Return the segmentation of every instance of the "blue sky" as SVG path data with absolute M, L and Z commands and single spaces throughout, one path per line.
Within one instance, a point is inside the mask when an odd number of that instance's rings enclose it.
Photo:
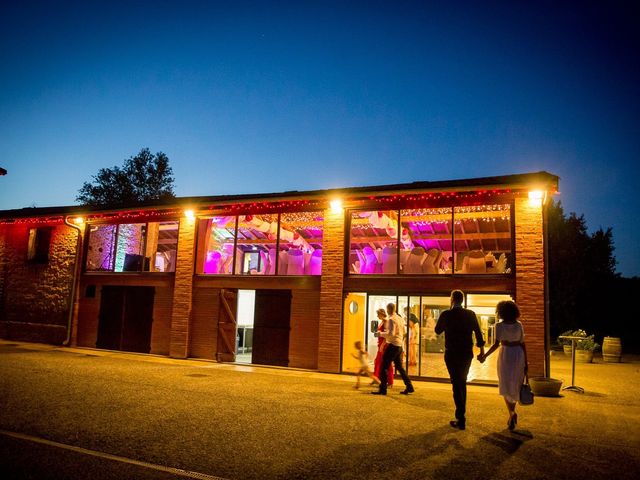
M 500 175 L 546 170 L 561 177 L 559 198 L 567 211 L 585 215 L 590 230 L 612 226 L 620 272 L 626 276 L 640 275 L 638 211 L 640 80 L 638 13 L 623 2 L 538 2 L 527 6 L 514 2 L 114 2 L 2 2 L 0 13 L 0 165 L 10 172 L 0 179 L 0 209 L 74 204 L 78 188 L 101 168 L 115 166 L 144 147 L 167 153 L 174 170 L 178 196 L 271 192 Z

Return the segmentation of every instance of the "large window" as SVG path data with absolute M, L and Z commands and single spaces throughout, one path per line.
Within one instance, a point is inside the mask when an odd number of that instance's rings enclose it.
M 356 211 L 351 213 L 349 268 L 350 274 L 407 274 L 411 275 L 464 274 L 503 274 L 511 272 L 512 259 L 511 209 L 509 204 L 485 205 L 456 207 L 374 211 Z M 398 217 L 401 223 L 398 229 Z
M 398 212 L 389 210 L 383 211 L 356 211 L 351 214 L 350 245 L 349 268 L 350 273 L 361 274 L 396 274 L 398 262 Z
M 450 308 L 450 297 L 446 295 L 433 295 L 415 296 L 390 294 L 386 295 L 351 292 L 344 299 L 342 370 L 354 372 L 359 368 L 357 360 L 352 356 L 355 342 L 360 341 L 366 347 L 371 364 L 378 354 L 379 338 L 375 338 L 375 332 L 379 329 L 380 319 L 376 313 L 379 308 L 386 309 L 387 304 L 392 303 L 396 305 L 396 311 L 405 320 L 407 334 L 405 338 L 404 353 L 401 360 L 409 375 L 433 378 L 450 378 L 444 360 L 445 339 L 443 333 L 437 335 L 434 329 L 442 312 Z M 478 319 L 487 350 L 495 341 L 495 309 L 498 302 L 511 299 L 507 292 L 491 294 L 478 293 L 466 295 L 466 307 L 474 311 Z M 495 363 L 498 356 L 491 356 L 486 363 L 473 362 L 467 380 L 497 380 Z M 474 337 L 474 355 L 479 352 Z
M 218 216 L 207 219 L 201 221 L 200 227 L 205 233 L 202 249 L 204 254 L 203 269 L 198 273 L 213 274 L 231 274 L 233 267 L 233 257 L 236 226 L 236 216 Z
M 178 222 L 150 222 L 150 223 L 90 225 L 86 261 L 86 271 L 121 272 L 137 272 L 141 271 L 160 272 L 171 272 L 175 271 L 178 231 Z
M 509 205 L 484 205 L 480 206 L 454 207 L 455 273 L 467 274 L 509 273 L 511 269 L 512 258 L 511 235 L 511 214 Z
M 408 274 L 438 274 L 451 272 L 452 238 L 452 208 L 439 208 L 437 209 L 417 209 L 401 211 L 401 223 L 402 224 L 400 258 L 401 272 Z
M 239 217 L 238 224 L 236 259 L 236 267 L 235 272 L 241 274 L 252 274 L 271 275 L 275 273 L 276 265 L 276 245 L 278 230 L 278 214 L 262 214 L 260 215 L 244 215 Z
M 294 212 L 296 213 L 281 213 L 279 241 L 279 250 L 280 265 L 279 274 L 296 275 L 320 275 L 322 266 L 323 216 L 322 212 Z
M 279 214 L 260 214 L 233 216 L 221 216 L 200 220 L 200 226 L 197 272 L 207 274 L 265 275 L 320 275 L 322 268 L 323 212 L 291 212 Z

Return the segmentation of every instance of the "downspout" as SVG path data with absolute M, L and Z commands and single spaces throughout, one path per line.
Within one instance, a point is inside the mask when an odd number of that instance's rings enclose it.
M 548 214 L 547 210 L 548 200 L 548 193 L 545 192 L 542 208 L 543 230 L 543 250 L 544 272 L 544 302 L 545 346 L 545 377 L 550 379 L 550 347 L 551 343 L 550 330 L 550 310 L 549 287 L 549 272 L 548 231 Z
M 78 274 L 81 263 L 80 259 L 82 242 L 81 243 L 82 233 L 82 229 L 77 225 L 69 222 L 68 217 L 65 216 L 64 223 L 78 232 L 77 236 L 75 262 L 73 272 L 73 278 L 69 302 L 69 310 L 67 322 L 67 333 L 66 338 L 63 343 L 63 346 L 69 346 L 71 338 L 73 315 L 76 308 L 76 303 L 75 301 L 77 285 L 79 274 Z

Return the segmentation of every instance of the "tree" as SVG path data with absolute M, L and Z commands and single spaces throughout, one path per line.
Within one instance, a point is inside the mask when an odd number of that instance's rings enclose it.
M 120 207 L 129 206 L 149 201 L 163 200 L 175 197 L 173 190 L 173 184 L 174 180 L 168 157 L 162 152 L 152 154 L 148 148 L 144 148 L 136 155 L 124 161 L 123 167 L 101 168 L 96 176 L 92 176 L 93 182 L 85 182 L 78 192 L 76 200 L 86 205 L 105 207 Z
M 584 217 L 571 213 L 567 218 L 560 203 L 551 202 L 548 211 L 549 271 L 549 289 L 551 333 L 554 337 L 566 330 L 583 329 L 595 334 L 599 339 L 606 335 L 614 335 L 622 329 L 614 313 L 620 303 L 619 290 L 620 285 L 619 276 L 615 271 L 616 264 L 612 228 L 605 230 L 601 228 L 589 235 Z

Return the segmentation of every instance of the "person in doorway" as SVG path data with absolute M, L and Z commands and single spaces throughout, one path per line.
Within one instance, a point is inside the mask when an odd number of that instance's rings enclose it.
M 524 339 L 524 332 L 522 324 L 519 320 L 520 312 L 516 303 L 512 301 L 500 301 L 496 307 L 496 318 L 503 320 L 496 325 L 496 341 L 484 355 L 478 356 L 481 363 L 499 347 L 501 347 L 498 358 L 497 371 L 499 382 L 499 394 L 503 396 L 509 415 L 507 423 L 509 430 L 513 430 L 517 423 L 516 403 L 519 398 L 520 388 L 528 371 L 527 354 Z
M 414 388 L 401 362 L 401 356 L 403 349 L 403 345 L 406 334 L 406 325 L 403 319 L 396 312 L 396 307 L 394 303 L 388 303 L 387 308 L 388 317 L 386 329 L 382 332 L 376 332 L 375 336 L 385 338 L 387 343 L 383 355 L 379 390 L 370 393 L 378 395 L 386 395 L 387 391 L 387 384 L 389 368 L 392 363 L 395 365 L 395 369 L 401 376 L 405 385 L 405 389 L 399 393 L 406 395 L 414 392 Z
M 419 320 L 417 316 L 410 311 L 409 307 L 405 307 L 405 315 L 407 319 L 409 328 L 409 366 L 416 366 L 418 358 L 419 334 Z
M 455 420 L 450 421 L 450 425 L 461 430 L 466 429 L 466 404 L 467 388 L 466 383 L 469 370 L 473 357 L 473 334 L 475 334 L 476 344 L 480 349 L 479 359 L 484 356 L 484 341 L 477 317 L 473 311 L 463 307 L 464 299 L 464 293 L 460 290 L 452 290 L 450 301 L 451 308 L 442 312 L 435 326 L 435 334 L 445 333 L 445 350 L 444 359 L 451 379 L 455 409 Z
M 378 348 L 374 363 L 374 374 L 377 378 L 381 378 L 382 362 L 384 351 L 387 345 L 385 338 L 379 335 L 378 340 Z M 376 311 L 379 322 L 377 330 L 379 332 L 384 332 L 387 327 L 387 318 L 385 309 L 381 308 Z M 394 379 L 394 372 L 393 365 L 390 365 L 388 371 L 387 386 L 392 387 Z
M 354 345 L 357 351 L 357 354 L 352 354 L 353 357 L 359 360 L 359 369 L 356 375 L 356 383 L 355 388 L 358 389 L 360 385 L 360 376 L 365 375 L 371 378 L 374 384 L 379 384 L 380 380 L 371 372 L 369 365 L 368 353 L 364 348 L 361 341 L 356 341 Z

